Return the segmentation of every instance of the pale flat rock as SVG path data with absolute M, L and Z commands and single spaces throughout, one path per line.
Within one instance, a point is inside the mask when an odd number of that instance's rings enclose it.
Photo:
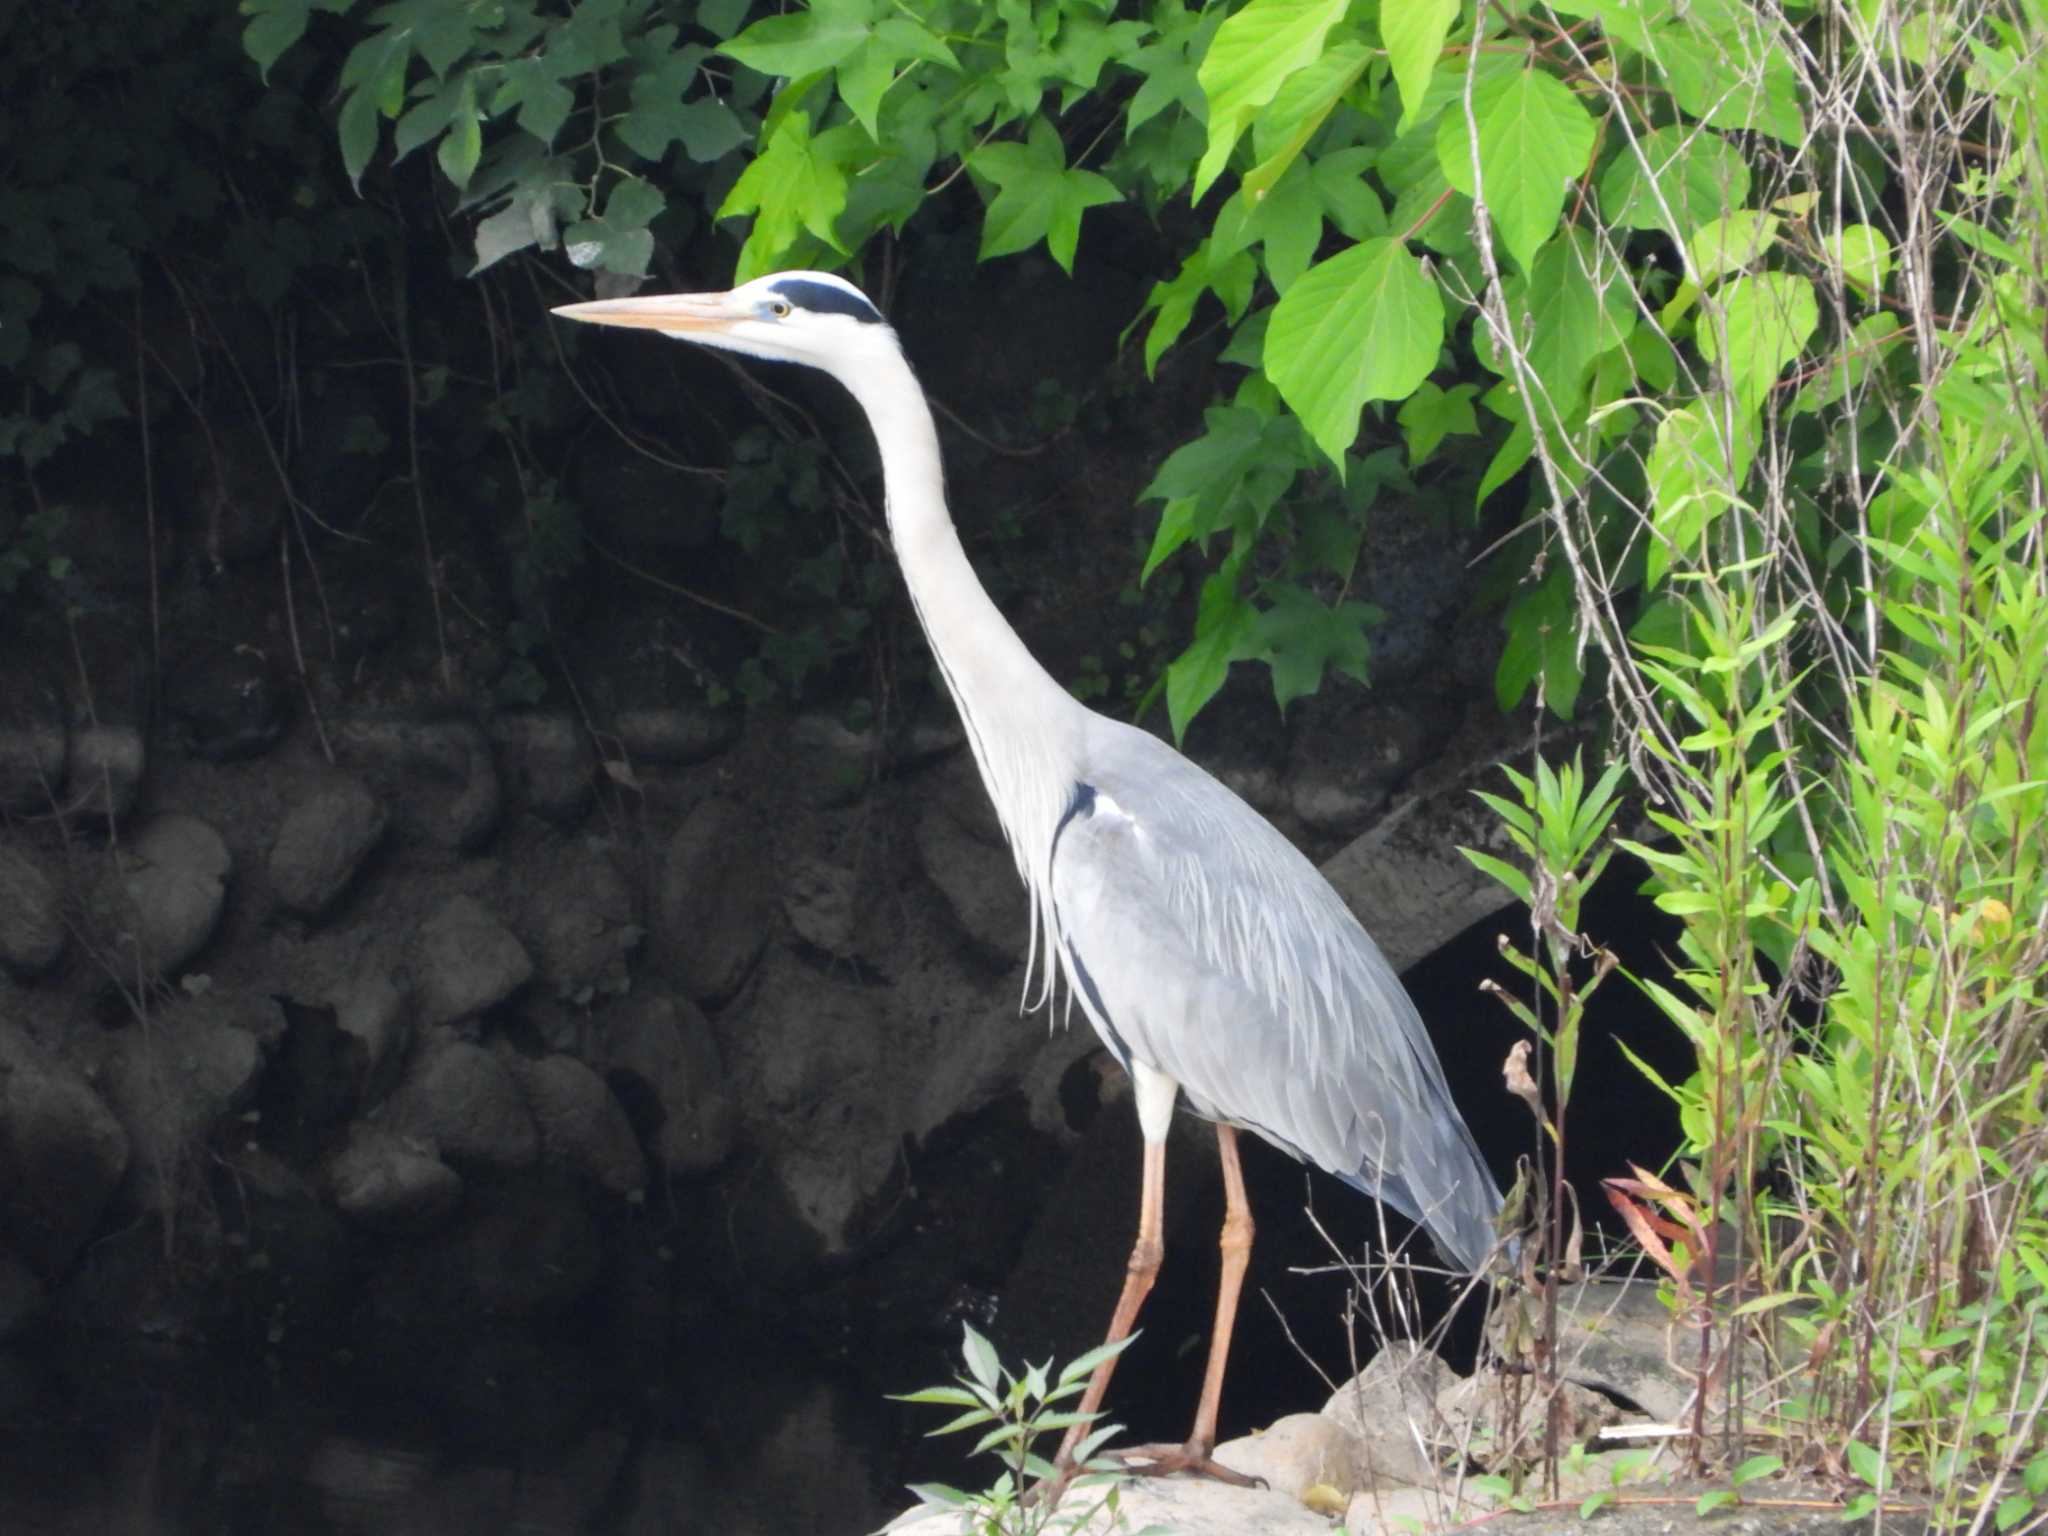
M 1161 1526 L 1180 1536 L 1332 1536 L 1333 1523 L 1286 1494 L 1269 1490 L 1245 1489 L 1204 1478 L 1175 1476 L 1152 1479 L 1130 1479 L 1121 1488 L 1117 1515 L 1103 1509 L 1071 1529 L 1071 1536 L 1129 1536 L 1150 1526 Z M 977 1529 L 961 1512 L 925 1508 L 911 1511 L 884 1527 L 889 1536 L 972 1536 Z M 1061 1520 L 1084 1513 L 1102 1495 L 1085 1490 L 1068 1492 L 1057 1512 Z
M 1230 1440 L 1216 1447 L 1215 1459 L 1232 1470 L 1263 1480 L 1271 1490 L 1298 1499 L 1309 1489 L 1321 1484 L 1348 1494 L 1370 1481 L 1364 1474 L 1365 1447 L 1359 1437 L 1337 1422 L 1318 1414 L 1300 1413 L 1280 1418 L 1263 1432 Z

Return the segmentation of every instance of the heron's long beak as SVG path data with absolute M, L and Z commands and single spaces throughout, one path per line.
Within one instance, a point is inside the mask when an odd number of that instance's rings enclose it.
M 650 329 L 683 335 L 723 331 L 735 322 L 751 316 L 750 308 L 735 302 L 731 293 L 649 295 L 618 299 L 592 301 L 556 307 L 551 312 L 569 319 L 603 325 Z

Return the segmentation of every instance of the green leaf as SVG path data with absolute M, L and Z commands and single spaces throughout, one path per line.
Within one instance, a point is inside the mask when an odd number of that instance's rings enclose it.
M 1452 103 L 1441 120 L 1436 143 L 1440 166 L 1452 188 L 1483 201 L 1510 256 L 1526 271 L 1537 250 L 1557 228 L 1571 184 L 1586 171 L 1596 137 L 1596 126 L 1582 103 L 1562 81 L 1540 69 L 1528 68 L 1480 78 L 1473 86 L 1471 117 L 1478 130 L 1478 165 L 1475 177 L 1470 130 L 1462 103 Z
M 1505 888 L 1518 900 L 1526 904 L 1532 899 L 1532 884 L 1527 872 L 1495 856 L 1473 849 L 1461 846 L 1458 850 L 1467 860 L 1484 873 L 1488 874 Z
M 1740 206 L 1748 197 L 1752 174 L 1738 149 L 1721 135 L 1700 127 L 1667 126 L 1654 130 L 1623 146 L 1600 180 L 1600 203 L 1610 221 L 1633 230 L 1660 230 L 1677 239 L 1721 210 Z
M 1365 241 L 1313 267 L 1291 286 L 1275 306 L 1267 333 L 1264 365 L 1273 384 L 1328 457 L 1341 468 L 1345 452 L 1358 434 L 1360 412 L 1367 401 L 1405 399 L 1433 369 L 1443 337 L 1443 307 L 1439 291 L 1404 245 L 1388 236 Z
M 1562 418 L 1583 400 L 1587 371 L 1596 357 L 1624 343 L 1636 325 L 1634 295 L 1623 269 L 1586 233 L 1570 229 L 1539 251 L 1523 276 L 1518 274 L 1502 286 L 1510 333 L 1525 349 L 1525 360 L 1547 394 L 1550 412 Z M 1483 320 L 1474 335 L 1481 362 L 1506 378 L 1511 372 L 1488 323 Z
M 1743 410 L 1756 411 L 1786 364 L 1800 356 L 1819 323 L 1818 304 L 1809 279 L 1792 273 L 1774 271 L 1740 277 L 1728 285 L 1722 294 L 1720 325 L 1703 321 L 1697 332 L 1697 343 L 1708 362 L 1719 361 Z
M 983 1387 L 994 1391 L 999 1380 L 1000 1368 L 996 1352 L 988 1340 L 971 1326 L 963 1323 L 963 1358 L 973 1379 Z
M 1271 670 L 1276 703 L 1283 712 L 1294 699 L 1314 694 L 1321 686 L 1325 670 L 1332 667 L 1361 682 L 1368 681 L 1370 646 L 1366 632 L 1384 616 L 1376 607 L 1355 601 L 1343 601 L 1330 608 L 1305 589 L 1288 583 L 1271 588 L 1272 605 L 1258 614 L 1245 639 L 1246 650 L 1252 657 L 1265 661 Z
M 1166 693 L 1171 724 L 1177 742 L 1184 738 L 1187 726 L 1222 686 L 1256 615 L 1236 592 L 1238 562 L 1233 558 L 1204 581 L 1200 599 L 1195 640 L 1167 668 Z
M 1271 102 L 1289 76 L 1319 60 L 1328 31 L 1343 18 L 1349 0 L 1254 0 L 1221 23 L 1197 72 L 1208 106 L 1208 143 L 1193 180 L 1192 201 L 1198 204 L 1225 166 L 1238 139 L 1259 111 Z
M 1647 544 L 1645 585 L 1654 586 L 1669 566 L 1672 551 L 1692 556 L 1701 537 L 1724 510 L 1735 503 L 1755 448 L 1755 425 L 1746 418 L 1736 420 L 1731 454 L 1725 420 L 1707 404 L 1698 403 L 1670 411 L 1660 423 L 1646 464 L 1656 535 Z
M 1715 1489 L 1700 1495 L 1696 1502 L 1696 1516 L 1705 1517 L 1720 1509 L 1733 1506 L 1739 1503 L 1738 1495 L 1731 1489 Z
M 1881 230 L 1866 224 L 1852 224 L 1833 234 L 1824 237 L 1821 243 L 1830 260 L 1841 268 L 1845 280 L 1851 285 L 1869 294 L 1881 288 L 1893 264 L 1893 248 L 1888 236 Z
M 307 26 L 312 8 L 311 0 L 243 0 L 242 13 L 251 17 L 243 33 L 243 49 L 257 65 L 260 77 L 267 86 L 270 70 L 280 56 L 299 40 Z
M 1691 283 L 1704 290 L 1729 272 L 1746 268 L 1761 259 L 1777 239 L 1781 221 L 1773 215 L 1751 210 L 1740 210 L 1702 224 L 1686 243 L 1687 275 Z
M 767 143 L 735 183 L 714 217 L 721 218 L 754 213 L 755 223 L 740 257 L 738 281 L 769 272 L 795 245 L 801 231 L 834 249 L 841 249 L 834 225 L 846 202 L 848 180 L 840 154 L 851 154 L 857 147 L 847 136 L 864 141 L 864 134 L 849 124 L 813 137 L 809 117 L 801 110 L 786 113 L 770 133 Z
M 985 214 L 979 259 L 984 261 L 1026 250 L 1043 238 L 1055 261 L 1071 276 L 1081 217 L 1087 208 L 1121 200 L 1115 185 L 1096 173 L 1068 168 L 1058 133 L 1043 116 L 1033 118 L 1025 142 L 1008 141 L 990 144 L 974 152 L 968 161 L 975 173 L 994 183 L 1000 189 Z
M 1224 205 L 1216 217 L 1213 236 L 1214 254 L 1220 257 L 1233 253 L 1256 241 L 1263 245 L 1267 272 L 1277 293 L 1282 292 L 1309 267 L 1322 235 L 1323 209 L 1306 166 L 1292 167 L 1268 193 L 1257 197 L 1244 185 Z
M 475 74 L 462 74 L 459 96 L 451 121 L 437 148 L 437 161 L 443 172 L 458 189 L 466 188 L 480 160 L 482 149 L 481 125 L 474 92 Z
M 1540 585 L 1522 589 L 1508 608 L 1504 622 L 1509 636 L 1495 674 L 1496 701 L 1503 712 L 1513 710 L 1536 678 L 1543 678 L 1545 703 L 1562 719 L 1570 719 L 1583 679 L 1578 663 L 1574 607 L 1568 566 L 1558 560 Z
M 1845 1453 L 1850 1469 L 1858 1478 L 1871 1487 L 1881 1492 L 1885 1485 L 1885 1470 L 1882 1459 L 1878 1452 L 1866 1443 L 1852 1438 L 1846 1445 Z
M 718 51 L 767 76 L 791 79 L 836 66 L 853 55 L 868 41 L 875 7 L 866 0 L 815 0 L 807 9 L 764 18 L 721 45 Z
M 1280 180 L 1338 103 L 1364 73 L 1374 54 L 1361 43 L 1347 42 L 1331 47 L 1320 59 L 1290 76 L 1254 124 L 1254 145 L 1260 163 L 1242 177 L 1241 192 L 1256 201 Z
M 1142 311 L 1157 311 L 1146 338 L 1144 350 L 1147 376 L 1151 377 L 1161 356 L 1184 331 L 1198 302 L 1205 293 L 1214 292 L 1231 320 L 1239 318 L 1249 303 L 1258 275 L 1257 261 L 1244 253 L 1218 254 L 1212 240 L 1205 240 L 1189 255 L 1174 278 L 1154 284 Z
M 1732 8 L 1723 13 L 1728 25 L 1711 29 L 1676 19 L 1651 29 L 1648 52 L 1682 110 L 1711 127 L 1758 130 L 1796 148 L 1805 135 L 1798 95 L 1798 75 L 1788 51 L 1779 39 L 1769 36 L 1773 13 L 1763 8 L 1745 9 L 1755 24 L 1746 26 Z
M 1406 440 L 1410 468 L 1418 467 L 1426 461 L 1445 437 L 1451 435 L 1476 435 L 1478 431 L 1472 400 L 1477 391 L 1475 383 L 1460 383 L 1447 392 L 1425 379 L 1400 407 L 1397 419 Z
M 1784 1462 L 1782 1457 L 1772 1454 L 1762 1454 L 1745 1459 L 1733 1472 L 1732 1480 L 1738 1488 L 1751 1482 L 1774 1475 L 1783 1470 Z
M 1459 8 L 1459 0 L 1380 0 L 1380 30 L 1403 107 L 1396 133 L 1404 134 L 1417 122 L 1427 87 Z

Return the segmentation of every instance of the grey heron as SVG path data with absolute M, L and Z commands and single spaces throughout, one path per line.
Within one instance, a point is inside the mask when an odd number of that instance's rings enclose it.
M 973 574 L 946 505 L 935 421 L 894 331 L 860 289 L 832 274 L 797 271 L 763 276 L 724 293 L 643 296 L 566 305 L 553 312 L 578 321 L 643 329 L 752 357 L 807 364 L 833 375 L 862 406 L 880 450 L 890 536 L 915 608 L 1028 891 L 1031 929 L 1024 1001 L 1049 1007 L 1063 988 L 1131 1076 L 1144 1147 L 1139 1229 L 1107 1339 L 1126 1337 L 1161 1265 L 1166 1133 L 1178 1099 L 1216 1125 L 1226 1199 L 1219 1292 L 1204 1386 L 1188 1441 L 1125 1451 L 1151 1473 L 1187 1469 L 1245 1482 L 1212 1460 L 1228 1346 L 1254 1231 L 1236 1146 L 1243 1128 L 1420 1221 L 1446 1256 L 1470 1272 L 1486 1263 L 1502 1198 L 1454 1104 L 1422 1022 L 1397 977 L 1348 907 L 1307 858 L 1230 789 L 1156 737 L 1085 708 L 1036 661 Z M 1115 1355 L 1095 1369 L 1078 1411 L 1100 1409 Z M 1055 1461 L 1057 1484 L 1070 1475 L 1083 1426 L 1074 1426 Z

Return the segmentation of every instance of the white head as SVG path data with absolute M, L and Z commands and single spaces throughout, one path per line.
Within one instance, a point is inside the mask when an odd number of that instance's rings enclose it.
M 791 271 L 762 276 L 725 293 L 650 295 L 561 306 L 553 314 L 590 323 L 652 329 L 677 339 L 766 359 L 819 366 L 850 385 L 879 354 L 901 355 L 897 339 L 874 305 L 859 289 L 839 276 L 815 271 Z

